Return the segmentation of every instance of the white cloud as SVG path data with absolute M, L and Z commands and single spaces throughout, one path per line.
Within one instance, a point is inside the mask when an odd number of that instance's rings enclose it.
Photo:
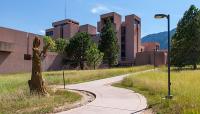
M 111 11 L 110 9 L 105 6 L 101 4 L 98 4 L 92 8 L 91 11 L 93 14 L 97 14 Z
M 45 34 L 45 30 L 40 30 L 40 33 L 44 35 Z

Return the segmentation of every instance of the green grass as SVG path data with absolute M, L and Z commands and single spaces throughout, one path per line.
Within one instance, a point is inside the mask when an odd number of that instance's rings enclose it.
M 153 106 L 153 110 L 159 114 L 199 114 L 200 112 L 200 70 L 193 71 L 193 70 L 182 71 L 178 72 L 174 71 L 171 73 L 172 91 L 173 96 L 174 96 L 172 100 L 169 100 L 163 99 L 167 94 L 167 71 L 162 68 L 162 70 L 149 72 L 136 75 L 130 76 L 124 79 L 121 83 L 115 84 L 115 86 L 123 87 L 126 88 L 131 89 L 142 94 L 146 97 L 148 101 L 148 105 L 149 105 Z
M 24 73 L 22 74 L 1 74 L 0 77 L 0 114 L 10 114 L 17 113 L 32 114 L 43 113 L 52 112 L 53 108 L 59 106 L 63 105 L 65 103 L 69 103 L 69 104 L 81 99 L 81 96 L 76 93 L 70 92 L 55 92 L 50 91 L 51 95 L 50 97 L 46 97 L 30 96 L 27 81 L 30 80 L 31 74 L 29 73 Z M 67 84 L 70 84 L 84 82 L 100 79 L 106 78 L 119 75 L 124 74 L 150 69 L 153 67 L 151 66 L 143 66 L 139 67 L 119 68 L 95 70 L 75 71 L 77 70 L 65 71 L 65 79 Z M 48 85 L 63 84 L 62 71 L 57 71 L 53 72 L 44 72 L 43 74 L 44 78 L 48 84 Z
M 139 66 L 137 67 L 118 68 L 107 69 L 91 70 L 82 70 L 84 71 L 79 70 L 65 71 L 65 80 L 67 84 L 72 84 L 84 82 L 96 80 L 101 79 L 107 78 L 120 75 L 123 74 L 131 73 L 145 70 L 154 68 L 151 66 Z M 45 77 L 44 77 L 48 82 L 50 84 L 63 84 L 63 72 L 61 71 L 57 71 L 59 72 L 48 72 L 44 73 Z

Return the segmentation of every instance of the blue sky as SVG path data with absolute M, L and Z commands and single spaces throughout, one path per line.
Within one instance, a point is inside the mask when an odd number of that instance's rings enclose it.
M 189 8 L 191 4 L 193 4 L 200 8 L 200 0 L 66 0 L 66 7 L 67 5 L 66 12 L 67 10 L 66 17 L 71 18 L 80 22 L 80 24 L 91 24 L 96 26 L 96 23 L 99 19 L 100 14 L 109 12 L 114 11 L 121 14 L 123 16 L 131 14 L 135 14 L 141 17 L 142 21 L 142 36 L 148 35 L 148 34 L 166 31 L 167 24 L 165 19 L 161 20 L 157 20 L 153 18 L 154 14 L 159 13 L 165 13 L 171 15 L 171 28 L 175 28 L 179 20 L 183 15 L 184 12 Z M 65 0 L 1 0 L 0 5 L 0 26 L 5 27 L 21 30 L 34 33 L 40 34 L 44 34 L 44 30 L 51 27 L 51 23 L 55 21 L 60 20 L 65 18 Z

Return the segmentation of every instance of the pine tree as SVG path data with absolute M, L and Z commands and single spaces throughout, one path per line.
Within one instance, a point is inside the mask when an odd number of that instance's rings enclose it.
M 109 19 L 107 20 L 106 20 L 105 24 L 102 29 L 100 35 L 101 39 L 99 43 L 100 43 L 99 46 L 100 51 L 104 53 L 104 58 L 102 59 L 108 63 L 109 67 L 113 66 L 118 64 L 118 60 L 119 48 L 118 42 L 115 31 L 114 32 L 113 25 Z
M 179 21 L 176 32 L 172 39 L 172 51 L 171 55 L 172 59 L 172 64 L 179 68 L 188 65 L 192 65 L 195 70 L 197 67 L 197 65 L 200 61 L 200 10 L 193 5 L 189 8 L 189 10 L 185 12 L 183 18 Z

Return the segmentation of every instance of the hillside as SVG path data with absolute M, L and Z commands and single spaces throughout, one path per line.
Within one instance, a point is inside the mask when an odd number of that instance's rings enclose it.
M 168 42 L 167 38 L 168 40 L 167 36 L 168 38 L 167 33 L 168 35 L 167 31 L 163 32 L 162 32 L 148 35 L 142 38 L 142 43 L 149 42 L 156 42 L 160 43 L 160 48 L 163 49 L 167 49 Z M 172 29 L 174 30 L 171 30 L 171 35 L 172 37 L 175 33 L 176 29 Z

